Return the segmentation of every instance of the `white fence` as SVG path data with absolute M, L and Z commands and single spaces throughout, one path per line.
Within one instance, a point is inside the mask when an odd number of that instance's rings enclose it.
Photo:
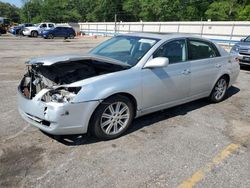
M 229 44 L 237 43 L 240 39 L 250 35 L 250 21 L 245 22 L 116 22 L 118 23 L 112 22 L 93 22 L 79 23 L 80 27 L 80 31 L 90 35 L 104 35 L 104 36 L 117 34 L 118 33 L 145 32 L 170 33 L 187 33 L 197 35 L 211 39 L 220 43 Z

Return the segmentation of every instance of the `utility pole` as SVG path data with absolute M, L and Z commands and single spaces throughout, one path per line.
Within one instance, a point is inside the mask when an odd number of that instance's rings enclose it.
M 117 28 L 117 14 L 115 14 L 115 34 L 116 36 Z

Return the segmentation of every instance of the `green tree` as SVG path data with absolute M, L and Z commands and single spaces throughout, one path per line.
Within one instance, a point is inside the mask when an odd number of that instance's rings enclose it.
M 125 21 L 140 21 L 141 17 L 139 16 L 139 12 L 141 12 L 141 2 L 137 0 L 126 0 L 125 2 L 124 0 L 123 7 L 123 12 L 121 12 L 125 15 L 126 15 Z
M 40 22 L 43 20 L 41 13 L 41 12 L 43 5 L 43 0 L 30 0 L 28 1 L 24 1 L 24 6 L 22 7 L 21 14 L 21 18 L 22 22 L 31 22 L 35 23 Z
M 72 2 L 67 0 L 44 0 L 43 3 L 43 5 L 41 11 L 41 15 L 45 22 L 46 21 L 57 22 L 57 23 L 64 22 L 76 22 L 80 20 L 81 18 L 81 17 L 76 8 Z
M 16 23 L 20 22 L 20 9 L 15 6 L 8 3 L 6 3 L 0 2 L 0 17 L 6 17 L 12 20 L 14 22 L 18 22 Z
M 26 21 L 38 22 L 42 21 L 63 22 L 97 21 L 104 22 L 114 21 L 116 13 L 118 21 L 141 21 L 139 20 L 148 21 L 197 21 L 211 19 L 215 21 L 225 20 L 249 20 L 249 8 L 250 0 L 188 0 L 116 0 L 94 0 L 96 1 L 88 0 L 23 0 L 24 4 L 21 11 L 21 15 L 22 21 L 28 22 Z
M 249 21 L 250 19 L 250 5 L 248 5 L 246 6 L 240 10 L 238 17 L 238 20 L 244 20 L 242 21 L 246 20 Z
M 211 19 L 217 21 L 235 20 L 235 19 L 237 16 L 238 12 L 240 8 L 240 4 L 235 0 L 226 0 L 228 1 L 223 0 L 221 1 L 216 1 L 211 4 L 208 9 L 205 13 L 208 19 Z

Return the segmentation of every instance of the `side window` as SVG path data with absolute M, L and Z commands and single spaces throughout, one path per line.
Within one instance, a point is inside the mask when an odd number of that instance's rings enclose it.
M 188 45 L 188 54 L 189 60 L 195 60 L 202 59 L 211 58 L 219 56 L 219 53 L 217 49 L 211 44 L 207 42 L 195 40 L 189 40 Z
M 51 28 L 55 26 L 52 24 L 48 24 L 48 28 L 49 27 Z
M 167 43 L 162 46 L 155 52 L 153 56 L 154 58 L 159 57 L 167 57 L 169 60 L 170 65 L 172 63 L 182 62 L 186 61 L 187 57 L 186 52 L 186 43 L 184 39 L 180 40 L 175 40 Z
M 39 27 L 44 28 L 48 27 L 45 25 L 47 24 L 43 24 Z

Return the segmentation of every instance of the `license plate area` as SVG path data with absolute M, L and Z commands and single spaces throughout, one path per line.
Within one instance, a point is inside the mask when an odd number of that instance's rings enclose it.
M 250 57 L 245 57 L 244 55 L 243 60 L 248 61 L 250 61 Z

